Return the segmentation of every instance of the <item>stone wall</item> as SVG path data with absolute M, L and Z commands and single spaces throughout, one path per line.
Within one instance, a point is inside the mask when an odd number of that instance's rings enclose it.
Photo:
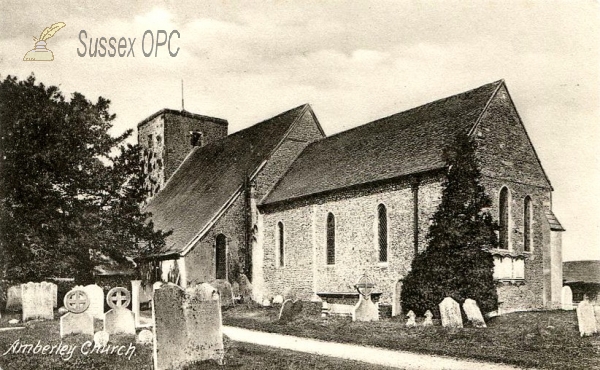
M 143 171 L 146 178 L 144 186 L 150 198 L 163 188 L 165 183 L 164 168 L 164 115 L 158 115 L 138 128 L 138 142 L 143 148 Z

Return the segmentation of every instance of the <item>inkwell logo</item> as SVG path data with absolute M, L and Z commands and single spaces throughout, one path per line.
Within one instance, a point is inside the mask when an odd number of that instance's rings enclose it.
M 22 61 L 53 61 L 54 57 L 52 51 L 46 48 L 47 42 L 45 41 L 54 36 L 55 33 L 67 25 L 62 22 L 58 22 L 44 29 L 39 38 L 34 37 L 35 44 L 35 48 L 27 52 Z

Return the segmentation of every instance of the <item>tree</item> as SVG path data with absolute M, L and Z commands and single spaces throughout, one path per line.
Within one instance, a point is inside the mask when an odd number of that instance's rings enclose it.
M 401 296 L 403 308 L 422 315 L 427 309 L 439 313 L 438 304 L 446 297 L 451 297 L 459 303 L 468 298 L 476 300 L 483 312 L 490 312 L 497 309 L 498 300 L 493 274 L 494 264 L 489 249 L 498 248 L 497 226 L 489 211 L 492 203 L 480 182 L 481 175 L 476 162 L 476 144 L 466 134 L 460 134 L 444 153 L 444 158 L 448 166 L 448 172 L 443 184 L 442 198 L 437 210 L 433 217 L 427 238 L 428 242 L 426 250 L 417 255 L 413 261 L 411 270 L 404 279 Z
M 57 87 L 37 83 L 32 75 L 22 82 L 8 75 L 0 84 L 0 253 L 3 276 L 15 282 L 34 281 L 50 277 L 73 277 L 80 282 L 88 282 L 99 257 L 110 257 L 117 261 L 143 253 L 143 245 L 151 244 L 158 247 L 164 243 L 165 234 L 154 230 L 152 224 L 145 222 L 148 216 L 140 210 L 139 203 L 143 197 L 140 184 L 142 173 L 139 147 L 125 144 L 132 130 L 115 137 L 109 134 L 115 115 L 109 112 L 110 101 L 101 97 L 94 104 L 78 92 L 67 101 Z

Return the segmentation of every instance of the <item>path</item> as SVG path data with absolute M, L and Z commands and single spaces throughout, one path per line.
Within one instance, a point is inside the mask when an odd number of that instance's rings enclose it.
M 252 343 L 259 345 L 274 347 L 296 351 L 357 361 L 408 370 L 471 370 L 510 370 L 519 369 L 508 365 L 467 360 L 460 360 L 448 357 L 419 354 L 408 352 L 356 345 L 322 341 L 306 338 L 257 331 L 235 327 L 223 326 L 223 333 L 234 341 Z

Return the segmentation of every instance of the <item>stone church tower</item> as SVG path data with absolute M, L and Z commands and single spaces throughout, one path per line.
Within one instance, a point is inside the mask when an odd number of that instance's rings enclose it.
M 147 201 L 164 188 L 165 184 L 187 156 L 194 148 L 203 146 L 227 136 L 228 128 L 228 122 L 222 119 L 191 113 L 184 110 L 180 111 L 169 109 L 163 109 L 146 118 L 138 124 L 138 142 L 143 148 L 144 175 L 146 175 L 145 188 L 148 193 Z

